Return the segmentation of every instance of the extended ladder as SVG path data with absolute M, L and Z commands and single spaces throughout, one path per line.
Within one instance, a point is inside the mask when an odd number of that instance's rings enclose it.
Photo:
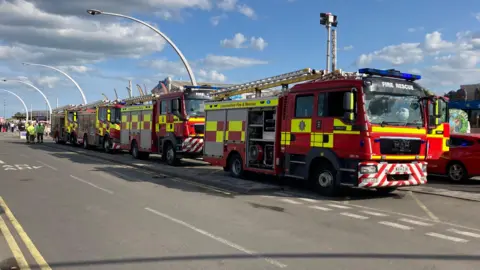
M 250 93 L 258 93 L 262 90 L 306 81 L 323 81 L 340 79 L 357 78 L 360 74 L 353 72 L 343 72 L 339 69 L 329 73 L 324 70 L 317 70 L 309 68 L 308 68 L 271 77 L 242 84 L 235 85 L 216 92 L 211 93 L 215 100 L 222 100 L 233 96 Z

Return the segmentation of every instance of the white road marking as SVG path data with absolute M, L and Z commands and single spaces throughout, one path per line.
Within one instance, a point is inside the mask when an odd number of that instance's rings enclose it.
M 434 215 L 419 199 L 414 195 L 412 191 L 409 191 L 410 196 L 413 198 L 420 207 L 421 208 L 422 208 L 433 221 L 440 221 L 439 218 Z
M 351 207 L 342 205 L 334 204 L 328 204 L 328 206 L 341 209 L 351 209 Z
M 480 238 L 480 234 L 478 234 L 470 232 L 457 230 L 452 228 L 447 231 L 462 235 L 476 238 Z
M 437 233 L 431 232 L 427 233 L 426 234 L 426 235 L 439 238 L 441 239 L 464 243 L 468 242 L 469 241 L 461 238 L 460 238 L 449 236 Z
M 146 207 L 145 210 L 174 222 L 190 229 L 194 231 L 210 238 L 216 241 L 235 249 L 245 253 L 262 259 L 269 263 L 283 269 L 288 266 L 276 260 L 269 258 L 263 256 L 255 251 L 249 250 L 237 244 L 225 239 L 218 236 L 212 234 L 206 231 L 196 227 L 188 223 L 170 216 L 148 207 Z
M 332 210 L 328 208 L 315 205 L 311 205 L 313 206 L 309 206 L 310 208 L 323 211 L 330 211 Z
M 411 219 L 403 218 L 399 219 L 399 221 L 400 221 L 412 224 L 423 226 L 432 226 L 433 224 L 420 221 Z
M 114 194 L 114 192 L 110 190 L 100 187 L 92 183 L 82 179 L 74 176 L 72 175 L 69 176 L 74 179 L 89 185 L 105 192 L 106 192 L 110 194 Z
M 24 154 L 18 154 L 23 157 L 29 158 L 29 156 Z
M 42 164 L 42 165 L 51 169 L 55 171 L 58 171 L 58 169 L 54 167 L 49 165 L 37 160 L 38 163 Z
M 274 192 L 273 194 L 281 196 L 292 197 L 292 195 L 287 193 L 281 192 Z
M 6 164 L 1 160 L 0 160 L 0 164 Z
M 370 215 L 374 216 L 385 217 L 389 215 L 377 212 L 370 211 L 364 210 L 363 210 L 360 212 Z
M 342 215 L 358 219 L 363 219 L 361 220 L 369 219 L 369 217 L 359 215 L 351 213 L 343 212 L 344 213 L 339 213 Z
M 307 198 L 297 198 L 300 200 L 307 202 L 314 203 L 318 202 L 318 200 Z
M 381 222 L 377 222 L 380 224 L 404 230 L 412 230 L 413 228 L 408 226 L 396 223 L 385 221 L 379 221 Z
M 190 181 L 185 179 L 179 178 L 171 178 L 172 181 L 179 182 L 186 184 L 203 188 L 209 190 L 227 195 L 237 194 L 234 192 L 230 191 L 207 185 L 206 185 L 199 183 Z
M 297 201 L 286 198 L 282 198 L 284 199 L 279 199 L 282 201 L 287 203 L 294 204 L 299 205 L 297 204 L 302 204 L 302 203 Z

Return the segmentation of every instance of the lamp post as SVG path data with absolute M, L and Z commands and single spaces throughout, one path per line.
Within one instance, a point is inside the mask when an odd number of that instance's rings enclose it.
M 28 116 L 29 116 L 28 112 L 28 108 L 23 99 L 21 98 L 16 94 L 8 90 L 2 89 L 0 89 L 0 91 L 3 91 L 13 95 L 18 99 L 20 100 L 24 107 L 26 115 L 26 121 L 28 121 Z
M 184 65 L 190 78 L 191 83 L 193 86 L 197 86 L 197 84 L 196 79 L 190 66 L 187 60 L 182 53 L 174 43 L 166 35 L 156 28 L 145 22 L 136 18 L 120 14 L 107 12 L 102 11 L 93 9 L 90 9 L 86 12 L 93 16 L 96 15 L 108 15 L 112 16 L 119 17 L 131 20 L 141 24 L 149 28 L 155 32 L 167 41 L 175 51 L 180 58 Z
M 59 72 L 65 76 L 71 81 L 73 82 L 81 94 L 82 95 L 83 103 L 83 104 L 87 104 L 87 100 L 84 93 L 82 89 L 76 81 L 69 75 L 63 71 L 59 69 L 52 66 L 45 65 L 41 64 L 29 63 L 22 63 L 23 65 L 34 66 L 38 66 L 47 68 L 52 69 Z
M 32 88 L 33 88 L 42 95 L 46 102 L 49 110 L 49 117 L 47 117 L 47 122 L 49 118 L 50 120 L 51 118 L 52 112 L 52 108 L 48 99 L 44 93 L 38 88 L 32 84 L 29 83 L 21 80 L 11 79 L 7 80 L 7 79 L 2 80 L 5 82 L 9 82 L 8 81 L 21 83 L 25 85 L 29 86 Z

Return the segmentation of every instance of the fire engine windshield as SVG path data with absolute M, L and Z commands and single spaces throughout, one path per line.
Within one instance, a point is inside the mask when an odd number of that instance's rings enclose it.
M 116 124 L 120 124 L 121 122 L 121 109 L 119 108 L 115 108 L 111 109 L 111 122 Z
M 205 113 L 204 108 L 204 104 L 207 99 L 185 99 L 185 104 L 186 114 L 190 116 L 203 116 Z
M 365 106 L 369 122 L 373 124 L 388 125 L 411 126 L 423 126 L 423 116 L 419 98 L 425 95 L 424 90 L 415 83 L 395 79 L 377 78 L 371 78 L 366 80 L 364 85 L 365 93 Z

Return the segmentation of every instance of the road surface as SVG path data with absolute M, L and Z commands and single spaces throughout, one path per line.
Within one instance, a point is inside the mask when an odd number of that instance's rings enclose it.
M 47 269 L 293 269 L 363 269 L 368 270 L 403 269 L 480 269 L 480 220 L 477 203 L 435 196 L 400 192 L 391 196 L 382 198 L 362 195 L 340 200 L 328 200 L 289 192 L 269 191 L 263 193 L 243 194 L 199 184 L 180 178 L 172 178 L 63 150 L 40 145 L 28 146 L 23 141 L 0 134 L 0 191 L 3 226 L 1 221 L 0 255 L 5 259 L 17 258 L 36 270 L 35 264 Z

